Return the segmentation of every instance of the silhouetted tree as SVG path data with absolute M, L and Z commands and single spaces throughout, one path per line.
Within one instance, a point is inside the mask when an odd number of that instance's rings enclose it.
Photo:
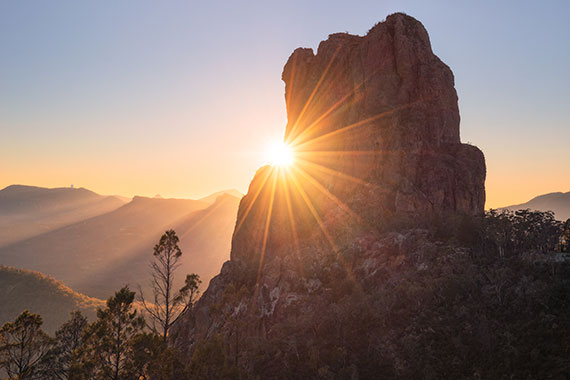
M 481 249 L 484 252 L 489 253 L 496 250 L 501 258 L 507 253 L 518 253 L 530 250 L 533 251 L 539 251 L 544 253 L 558 249 L 563 231 L 563 224 L 555 219 L 552 211 L 544 211 L 519 210 L 514 212 L 506 210 L 499 211 L 492 209 L 487 212 L 480 228 L 479 229 Z
M 179 379 L 181 380 L 186 378 L 186 366 L 175 348 L 169 346 L 163 341 L 162 336 L 152 333 L 142 333 L 135 338 L 132 345 L 134 365 L 138 375 L 138 380 L 168 380 Z
M 483 226 L 482 237 L 483 245 L 482 247 L 485 252 L 496 250 L 501 258 L 505 256 L 505 252 L 513 250 L 513 236 L 514 232 L 512 219 L 514 215 L 512 212 L 505 210 L 500 211 L 495 209 L 492 209 L 487 212 Z
M 130 291 L 128 287 L 124 287 L 108 300 L 106 308 L 97 312 L 97 320 L 86 330 L 87 338 L 86 343 L 81 350 L 81 365 L 74 378 L 85 379 L 98 379 L 121 380 L 139 379 L 134 362 L 132 344 L 144 326 L 144 320 L 133 308 L 135 293 Z
M 179 261 L 182 254 L 178 244 L 179 240 L 174 230 L 168 230 L 162 236 L 159 242 L 154 248 L 154 259 L 151 265 L 152 271 L 153 304 L 147 303 L 141 288 L 140 293 L 141 302 L 151 319 L 147 326 L 154 332 L 163 336 L 163 342 L 166 342 L 170 328 L 187 309 L 192 306 L 199 294 L 199 286 L 201 282 L 197 274 L 186 275 L 185 286 L 177 292 L 173 289 L 175 272 L 180 265 Z
M 531 211 L 528 209 L 516 211 L 512 219 L 515 234 L 514 238 L 517 244 L 519 249 L 534 249 L 539 250 L 544 253 L 553 249 L 559 243 L 559 239 L 561 232 L 561 223 L 554 218 L 554 213 L 551 211 L 541 212 L 543 211 Z
M 45 379 L 48 358 L 52 344 L 52 340 L 48 336 L 41 328 L 43 322 L 41 316 L 24 311 L 17 317 L 15 321 L 6 323 L 0 330 L 0 368 L 4 370 L 10 379 L 27 380 Z
M 56 331 L 55 344 L 52 350 L 52 361 L 49 372 L 50 378 L 60 380 L 66 380 L 71 379 L 74 368 L 78 365 L 77 361 L 78 351 L 86 342 L 85 330 L 88 326 L 88 322 L 85 316 L 79 311 L 71 312 L 71 318 L 66 322 Z
M 566 221 L 563 225 L 562 229 L 561 246 L 561 251 L 564 252 L 570 252 L 570 218 L 566 220 Z

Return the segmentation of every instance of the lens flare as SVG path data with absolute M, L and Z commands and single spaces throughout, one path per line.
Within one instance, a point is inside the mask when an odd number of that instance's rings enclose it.
M 294 157 L 293 152 L 290 146 L 283 142 L 278 142 L 270 145 L 267 151 L 267 161 L 273 166 L 286 167 L 292 165 L 294 161 Z

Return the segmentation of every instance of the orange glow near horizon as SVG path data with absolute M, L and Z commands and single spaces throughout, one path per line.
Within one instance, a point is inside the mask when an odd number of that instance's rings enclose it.
M 283 63 L 300 44 L 318 54 L 319 44 L 331 33 L 342 31 L 363 36 L 379 19 L 395 10 L 393 2 L 368 2 L 356 8 L 346 1 L 331 8 L 330 16 L 307 22 L 307 14 L 319 12 L 321 5 L 313 1 L 301 6 L 250 3 L 221 7 L 211 3 L 173 2 L 165 7 L 154 1 L 143 7 L 117 6 L 113 12 L 89 2 L 75 2 L 72 8 L 61 2 L 36 4 L 54 18 L 32 18 L 24 2 L 10 2 L 0 15 L 10 22 L 1 23 L 3 51 L 11 52 L 0 64 L 0 82 L 3 86 L 0 108 L 0 189 L 15 184 L 53 188 L 73 185 L 106 195 L 197 199 L 228 188 L 246 193 L 257 168 L 277 161 L 267 157 L 268 141 L 283 141 L 283 127 L 290 121 L 286 142 L 295 148 L 294 164 L 311 174 L 334 174 L 326 164 L 326 156 L 340 153 L 315 147 L 315 139 L 339 138 L 358 131 L 361 124 L 345 125 L 343 130 L 323 132 L 323 125 L 365 91 L 375 73 L 366 70 L 367 77 L 354 77 L 354 87 L 332 96 L 337 73 L 333 57 L 343 55 L 333 48 L 304 97 L 295 119 L 288 120 L 286 104 L 292 102 L 293 91 L 284 94 Z M 418 16 L 433 37 L 433 51 L 453 70 L 460 105 L 462 141 L 471 141 L 484 152 L 487 166 L 486 209 L 523 203 L 541 194 L 569 191 L 570 134 L 568 49 L 562 49 L 569 26 L 563 16 L 555 17 L 548 7 L 516 7 L 502 6 L 452 7 L 424 2 L 408 2 L 397 10 Z M 466 26 L 460 38 L 452 32 L 456 20 L 464 20 L 469 26 L 478 25 L 472 14 L 487 15 L 489 10 L 510 16 L 506 19 L 516 34 L 504 33 L 505 22 L 490 23 L 483 31 Z M 300 62 L 290 62 L 289 83 L 306 84 Z M 369 152 L 341 152 L 349 158 L 368 159 Z M 345 170 L 336 177 L 362 182 L 351 171 Z M 527 20 L 548 19 L 538 28 L 526 28 Z M 333 100 L 313 114 L 323 95 Z M 518 41 L 546 41 L 550 43 L 535 43 L 532 50 Z M 205 14 L 220 18 L 215 26 L 208 23 Z M 465 45 L 473 49 L 472 59 L 465 59 Z M 501 84 L 491 92 L 486 83 Z M 366 114 L 363 118 L 384 117 Z M 500 38 L 500 43 L 485 43 Z

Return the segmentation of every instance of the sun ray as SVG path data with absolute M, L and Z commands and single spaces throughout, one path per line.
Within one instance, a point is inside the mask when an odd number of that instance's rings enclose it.
M 299 241 L 296 229 L 289 189 L 289 182 L 286 181 L 287 177 L 291 175 L 288 171 L 281 171 L 282 182 L 284 189 L 286 203 L 288 214 L 289 219 L 291 227 L 291 231 L 293 236 L 294 250 L 296 256 L 298 260 L 298 268 L 302 276 L 304 276 L 304 270 L 300 262 L 300 250 Z
M 211 215 L 220 207 L 221 207 L 221 202 L 216 202 L 216 203 L 209 207 L 208 211 L 203 215 L 200 216 L 200 218 L 192 223 L 191 226 L 181 232 L 180 236 L 181 239 L 197 227 L 206 219 Z
M 351 130 L 365 125 L 372 122 L 391 115 L 406 108 L 411 107 L 418 102 L 412 102 L 378 114 L 357 122 L 348 125 L 330 132 L 317 137 L 307 141 L 299 144 L 294 147 L 299 150 L 309 144 L 313 144 L 319 141 L 328 139 Z
M 336 102 L 328 109 L 324 112 L 313 122 L 293 139 L 290 145 L 295 145 L 301 143 L 306 136 L 313 132 L 313 131 L 318 125 L 322 121 L 340 106 L 361 87 L 372 77 L 374 73 L 357 85 L 353 87 L 353 89 L 349 91 Z
M 249 204 L 241 219 L 237 224 L 234 233 L 235 234 L 238 232 L 245 221 L 249 213 L 257 199 L 263 188 L 267 180 L 271 174 L 273 170 L 274 169 L 271 169 L 266 172 L 261 184 L 259 185 L 257 190 Z
M 380 152 L 369 150 L 312 150 L 310 151 L 303 151 L 295 152 L 295 156 L 337 156 L 342 155 L 359 156 L 363 156 L 378 155 Z
M 337 108 L 343 104 L 345 100 L 355 93 L 360 88 L 375 75 L 388 63 L 386 62 L 373 70 L 370 74 L 359 83 L 357 84 L 349 91 L 336 102 L 316 120 L 310 125 L 306 128 L 295 138 L 291 141 L 291 145 L 295 145 L 301 143 L 304 136 L 312 132 L 315 127 L 325 118 Z
M 295 177 L 295 175 L 288 176 L 293 182 L 302 198 L 312 214 L 320 228 L 323 233 L 333 249 L 334 252 L 337 253 L 338 249 L 335 242 L 326 229 L 317 211 L 314 207 L 311 201 L 306 193 Z
M 314 186 L 322 193 L 326 196 L 349 215 L 356 219 L 359 223 L 364 224 L 364 222 L 360 216 L 355 213 L 351 208 L 341 201 L 329 191 L 321 184 L 314 178 L 300 167 L 296 167 L 295 170 L 308 181 Z
M 352 176 L 342 172 L 307 160 L 299 157 L 297 157 L 297 161 L 298 165 L 296 166 L 307 166 L 313 168 L 330 175 L 356 183 L 361 185 L 378 186 L 368 182 L 357 177 Z
M 339 45 L 335 51 L 320 77 L 317 83 L 313 89 L 309 97 L 305 103 L 294 124 L 288 136 L 288 140 L 295 138 L 295 133 L 305 113 L 313 99 L 316 93 L 319 89 L 321 84 L 325 78 L 327 74 L 343 44 L 339 44 Z
M 265 225 L 260 255 L 258 271 L 257 278 L 258 283 L 261 275 L 262 267 L 266 249 L 269 230 L 273 208 L 277 179 L 277 171 L 272 170 L 272 183 L 268 209 Z
M 337 108 L 344 103 L 344 101 L 348 98 L 355 92 L 356 92 L 357 88 L 355 88 L 344 96 L 334 104 L 328 110 L 324 112 L 314 121 L 306 128 L 295 137 L 291 142 L 292 145 L 295 145 L 302 141 L 306 134 L 307 135 L 323 120 L 329 115 Z
M 289 176 L 295 185 L 319 226 L 337 257 L 340 261 L 346 271 L 347 275 L 351 281 L 357 288 L 361 289 L 361 288 L 351 268 L 347 264 L 343 258 L 339 255 L 340 251 L 336 243 L 327 230 L 325 226 L 305 191 L 299 183 L 294 174 Z

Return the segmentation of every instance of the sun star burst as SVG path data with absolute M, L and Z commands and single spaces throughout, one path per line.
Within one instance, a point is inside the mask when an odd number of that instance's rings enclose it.
M 267 161 L 273 166 L 283 167 L 287 167 L 292 165 L 294 161 L 294 155 L 292 150 L 290 146 L 283 142 L 271 144 L 267 151 Z

